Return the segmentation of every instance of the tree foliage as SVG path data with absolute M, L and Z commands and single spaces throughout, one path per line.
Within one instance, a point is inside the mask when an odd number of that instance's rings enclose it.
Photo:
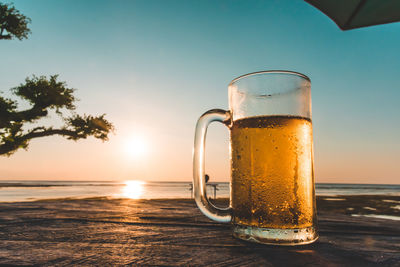
M 30 18 L 29 18 L 19 12 L 13 5 L 0 3 L 0 39 L 10 40 L 14 38 L 21 40 L 28 37 L 28 34 L 31 32 L 27 24 L 31 22 Z
M 60 135 L 72 140 L 84 139 L 91 136 L 104 141 L 108 139 L 108 134 L 114 130 L 113 125 L 105 119 L 105 115 L 96 116 L 88 115 L 79 115 L 74 112 L 76 99 L 73 94 L 74 89 L 68 88 L 65 82 L 58 81 L 58 75 L 53 75 L 48 78 L 44 76 L 38 77 L 34 76 L 26 78 L 25 83 L 11 89 L 13 94 L 27 101 L 31 106 L 30 108 L 22 111 L 18 110 L 18 103 L 11 99 L 0 96 L 0 155 L 10 155 L 20 148 L 28 149 L 30 139 L 53 135 Z M 64 125 L 58 128 L 41 126 L 32 126 L 32 124 L 37 124 L 39 120 L 48 116 L 50 110 L 54 110 L 64 121 Z M 71 112 L 72 116 L 65 116 L 64 112 Z

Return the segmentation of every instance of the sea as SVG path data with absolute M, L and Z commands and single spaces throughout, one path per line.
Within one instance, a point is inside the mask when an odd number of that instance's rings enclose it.
M 24 181 L 18 180 L 8 181 L 4 180 L 0 182 L 0 202 L 11 202 L 32 201 L 46 199 L 79 198 L 100 197 L 119 198 L 142 199 L 185 198 L 191 198 L 193 195 L 191 182 L 163 182 L 134 180 L 122 181 Z M 352 195 L 393 195 L 400 196 L 400 185 L 368 184 L 350 184 L 328 183 L 316 183 L 316 194 L 323 196 Z M 212 198 L 229 197 L 229 193 L 230 187 L 228 182 L 215 182 L 207 184 L 207 195 Z

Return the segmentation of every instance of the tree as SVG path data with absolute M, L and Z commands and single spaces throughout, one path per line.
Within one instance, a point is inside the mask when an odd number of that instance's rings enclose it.
M 32 32 L 30 30 L 28 27 L 28 23 L 30 23 L 31 19 L 20 13 L 15 7 L 10 4 L 6 4 L 0 3 L 0 39 L 10 40 L 14 38 L 21 40 L 28 37 L 28 34 Z
M 60 135 L 72 140 L 86 139 L 90 135 L 103 141 L 108 140 L 108 134 L 114 130 L 113 125 L 104 118 L 104 114 L 100 116 L 84 115 L 82 116 L 74 113 L 76 99 L 73 94 L 76 89 L 68 88 L 65 82 L 58 81 L 58 75 L 54 75 L 47 78 L 44 76 L 28 78 L 25 79 L 25 83 L 11 89 L 13 94 L 25 100 L 31 105 L 30 109 L 19 111 L 17 102 L 11 99 L 0 96 L 0 155 L 10 155 L 20 148 L 27 149 L 30 140 L 35 138 L 53 135 Z M 50 110 L 54 110 L 64 121 L 64 125 L 58 128 L 32 125 L 48 115 Z M 67 111 L 72 112 L 72 116 L 67 117 L 63 114 Z
M 27 101 L 31 105 L 30 109 L 19 111 L 17 102 L 11 99 L 0 96 L 0 155 L 11 155 L 20 148 L 27 149 L 30 140 L 35 138 L 53 135 L 60 135 L 72 140 L 86 139 L 89 135 L 104 141 L 108 139 L 108 134 L 114 130 L 113 125 L 104 118 L 105 114 L 96 117 L 91 115 L 79 115 L 73 112 L 75 108 L 74 102 L 77 101 L 73 94 L 74 89 L 68 88 L 65 82 L 57 81 L 58 75 L 52 75 L 48 80 L 45 76 L 26 78 L 25 83 L 11 89 L 13 94 Z M 22 14 L 10 4 L 6 4 L 0 3 L 0 39 L 4 39 L 9 40 L 15 38 L 21 40 L 28 37 L 30 30 L 27 25 L 32 21 L 29 18 Z M 33 125 L 31 124 L 37 124 L 39 120 L 47 116 L 50 110 L 54 110 L 64 120 L 64 125 L 58 128 Z M 72 116 L 66 117 L 63 112 L 68 111 L 72 112 Z

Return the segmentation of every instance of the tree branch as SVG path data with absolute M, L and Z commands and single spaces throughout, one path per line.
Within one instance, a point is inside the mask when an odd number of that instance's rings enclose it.
M 9 35 L 0 35 L 0 39 L 9 40 L 11 39 L 11 35 L 7 34 Z
M 66 83 L 57 81 L 57 75 L 52 75 L 48 80 L 45 76 L 26 78 L 25 83 L 12 89 L 14 94 L 30 102 L 32 106 L 29 110 L 17 111 L 17 102 L 0 96 L 0 155 L 10 155 L 21 148 L 27 149 L 30 140 L 34 138 L 56 135 L 60 135 L 65 137 L 70 140 L 86 139 L 88 136 L 92 136 L 103 141 L 107 141 L 109 133 L 114 131 L 114 125 L 105 119 L 105 114 L 98 116 L 73 114 L 71 117 L 65 117 L 62 111 L 66 109 L 71 111 L 75 109 L 74 103 L 76 99 L 73 94 L 74 88 L 66 88 Z M 53 110 L 64 120 L 65 125 L 58 129 L 48 128 L 41 126 L 26 130 L 25 126 L 47 116 L 50 109 Z
M 26 140 L 27 140 L 40 137 L 55 135 L 60 135 L 70 137 L 75 137 L 78 135 L 75 131 L 71 130 L 63 129 L 46 129 L 42 131 L 38 132 L 34 130 L 39 128 L 39 127 L 34 129 L 27 134 L 21 137 Z
M 47 110 L 35 106 L 30 109 L 17 112 L 10 114 L 10 118 L 12 121 L 19 122 L 23 122 L 28 121 L 26 122 L 31 122 L 37 119 L 47 116 L 48 112 Z
M 20 148 L 27 149 L 30 139 L 54 135 L 60 135 L 74 141 L 81 139 L 85 139 L 90 136 L 104 141 L 108 140 L 108 134 L 114 131 L 114 126 L 104 118 L 104 115 L 96 117 L 85 115 L 84 116 L 74 115 L 75 116 L 66 119 L 66 125 L 59 129 L 48 128 L 41 126 L 33 128 L 26 133 L 23 133 L 22 127 L 24 123 L 14 123 L 8 128 L 4 128 L 5 132 L 0 132 L 0 155 L 4 155 L 9 156 Z
M 7 142 L 7 141 L 0 145 L 0 155 L 5 155 L 9 156 L 19 148 L 26 148 L 28 145 L 28 141 L 34 138 L 55 135 L 67 136 L 70 139 L 86 138 L 86 136 L 81 136 L 76 131 L 65 129 L 56 129 L 40 127 L 36 127 L 28 133 L 24 135 L 15 136 L 11 141 Z M 37 131 L 41 129 L 43 131 Z

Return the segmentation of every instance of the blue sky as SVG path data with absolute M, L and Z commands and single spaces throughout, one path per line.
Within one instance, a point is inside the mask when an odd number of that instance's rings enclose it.
M 13 2 L 16 8 L 32 19 L 31 27 L 32 33 L 28 40 L 1 41 L 0 88 L 6 96 L 8 89 L 17 85 L 30 75 L 60 74 L 60 79 L 75 89 L 79 99 L 77 112 L 91 114 L 107 113 L 107 118 L 115 123 L 117 131 L 107 144 L 90 139 L 75 143 L 56 137 L 32 141 L 29 151 L 20 151 L 9 158 L 0 158 L 0 179 L 106 179 L 191 180 L 191 156 L 195 121 L 208 108 L 228 108 L 227 85 L 234 77 L 250 72 L 273 69 L 293 70 L 308 75 L 312 82 L 313 114 L 316 178 L 318 182 L 399 183 L 400 123 L 400 50 L 400 22 L 343 32 L 324 14 L 303 1 L 152 1 L 78 1 L 22 0 Z M 228 131 L 219 125 L 211 126 L 207 147 L 207 170 L 215 180 L 229 180 L 228 146 Z M 138 136 L 149 145 L 147 156 L 128 160 L 121 149 L 128 140 Z M 28 166 L 20 171 L 20 163 Z M 51 118 L 48 123 L 59 123 Z

